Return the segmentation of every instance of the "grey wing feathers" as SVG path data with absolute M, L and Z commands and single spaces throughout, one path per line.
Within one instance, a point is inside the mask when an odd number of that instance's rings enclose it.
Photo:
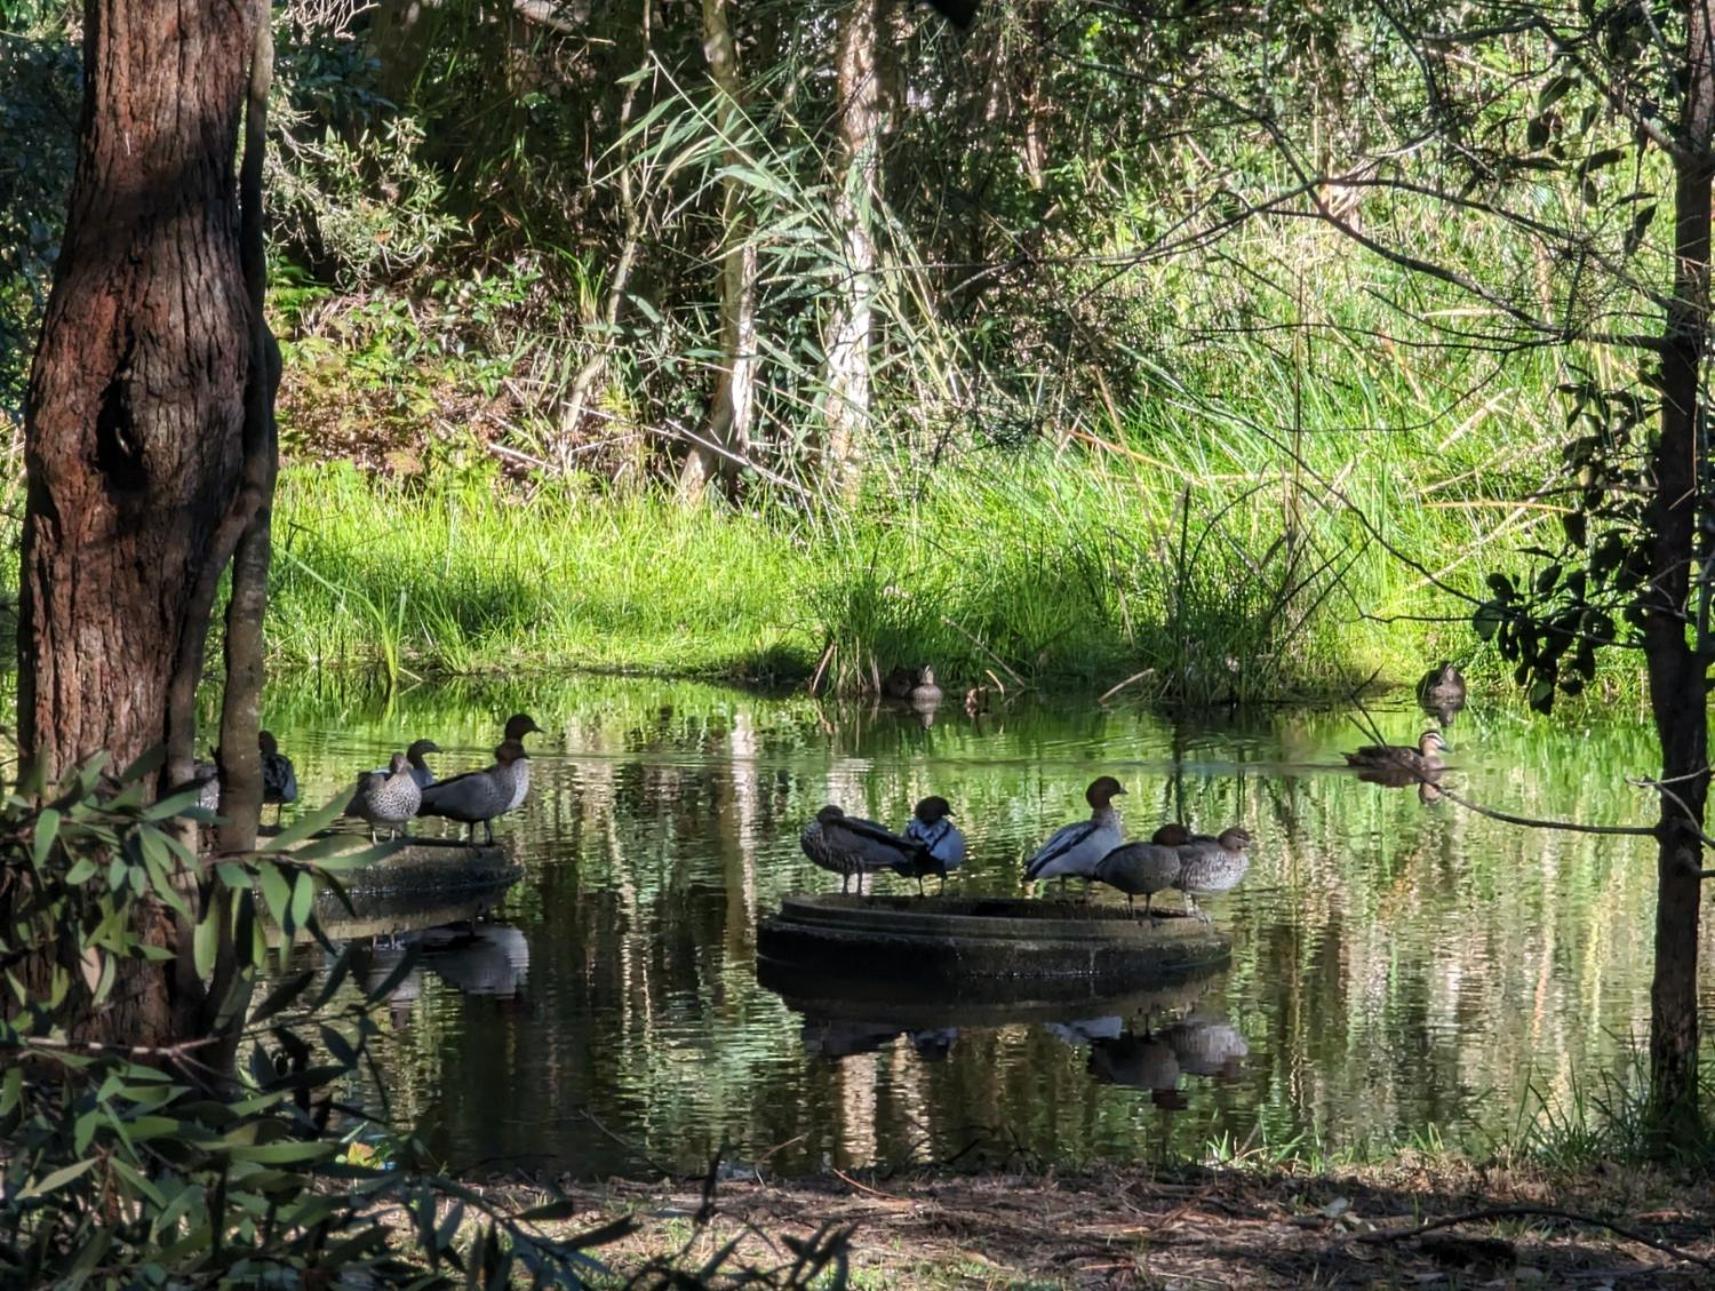
M 1051 862 L 1085 841 L 1096 828 L 1095 821 L 1085 821 L 1063 827 L 1055 832 L 1028 863 L 1025 879 L 1032 879 Z

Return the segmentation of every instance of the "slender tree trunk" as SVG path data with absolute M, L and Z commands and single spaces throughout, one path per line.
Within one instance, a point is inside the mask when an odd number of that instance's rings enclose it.
M 1650 698 L 1663 758 L 1663 780 L 1691 814 L 1664 796 L 1660 820 L 1651 1036 L 1651 1082 L 1655 1125 L 1662 1135 L 1677 1138 L 1697 1125 L 1697 958 L 1701 891 L 1697 829 L 1703 821 L 1708 784 L 1707 739 L 1707 661 L 1688 639 L 1688 615 L 1699 497 L 1701 358 L 1710 341 L 1709 264 L 1711 233 L 1711 143 L 1715 141 L 1715 65 L 1709 51 L 1715 0 L 1695 0 L 1689 14 L 1685 111 L 1680 141 L 1687 154 L 1677 162 L 1675 196 L 1675 291 L 1667 320 L 1659 439 L 1653 456 L 1652 569 L 1645 632 Z
M 252 365 L 253 331 L 241 268 L 235 146 L 259 7 L 206 0 L 85 0 L 84 101 L 67 223 L 26 402 L 26 505 L 21 577 L 19 714 L 21 753 L 53 778 L 100 750 L 122 765 L 152 747 L 166 746 L 165 784 L 189 777 L 194 752 L 195 695 L 218 578 L 256 507 L 257 497 L 243 486 L 245 395 Z M 127 962 L 112 1004 L 84 1032 L 148 1043 L 179 1034 L 194 1003 L 174 991 L 174 974 L 144 960 Z M 169 945 L 174 929 L 165 913 L 144 909 L 142 933 L 154 944 Z
M 878 0 L 853 0 L 840 17 L 836 40 L 835 67 L 838 99 L 835 222 L 843 240 L 844 260 L 837 301 L 829 325 L 825 376 L 826 400 L 825 472 L 832 486 L 846 497 L 856 492 L 870 414 L 871 345 L 876 253 L 871 231 L 872 215 L 879 192 L 880 92 L 876 73 L 879 24 Z
M 752 222 L 745 207 L 744 184 L 731 175 L 723 181 L 722 213 L 721 306 L 722 359 L 717 389 L 699 435 L 683 465 L 679 480 L 680 497 L 690 502 L 701 498 L 711 478 L 721 478 L 730 493 L 749 448 L 755 385 L 757 257 L 751 238 Z M 717 92 L 716 124 L 728 141 L 726 164 L 735 167 L 743 162 L 739 150 L 730 143 L 743 128 L 743 81 L 732 32 L 729 0 L 703 0 L 704 51 Z
M 244 470 L 246 487 L 255 491 L 259 501 L 234 554 L 224 639 L 225 677 L 220 725 L 221 814 L 227 821 L 219 833 L 222 850 L 245 851 L 255 846 L 263 792 L 258 740 L 264 672 L 264 621 L 271 550 L 271 511 L 278 466 L 275 400 L 281 373 L 280 352 L 265 315 L 266 263 L 262 177 L 266 150 L 268 97 L 272 81 L 273 47 L 265 0 L 257 0 L 263 6 L 256 29 L 246 110 L 243 162 L 240 175 L 242 267 L 251 325 L 251 367 L 245 395 Z

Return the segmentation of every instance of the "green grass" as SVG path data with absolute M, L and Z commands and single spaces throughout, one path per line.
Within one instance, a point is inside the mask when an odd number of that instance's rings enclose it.
M 594 476 L 516 483 L 468 465 L 476 445 L 427 433 L 404 454 L 425 469 L 401 484 L 336 465 L 290 467 L 282 478 L 270 637 L 277 665 L 416 676 L 591 668 L 767 682 L 817 681 L 829 691 L 863 691 L 894 667 L 933 663 L 948 686 L 1100 692 L 1129 678 L 1130 692 L 1204 702 L 1343 697 L 1371 678 L 1408 683 L 1442 656 L 1502 688 L 1508 669 L 1474 638 L 1462 593 L 1482 596 L 1488 572 L 1531 573 L 1525 546 L 1559 547 L 1558 512 L 1532 497 L 1553 475 L 1565 429 L 1554 391 L 1566 356 L 1423 349 L 1390 340 L 1403 318 L 1382 300 L 1402 288 L 1396 271 L 1365 262 L 1327 230 L 1283 232 L 1259 227 L 1225 244 L 1222 265 L 1175 261 L 1136 270 L 1121 291 L 1140 331 L 1125 404 L 1036 407 L 1018 393 L 990 392 L 1004 407 L 996 426 L 1030 425 L 1029 436 L 963 424 L 954 431 L 888 384 L 864 495 L 853 509 L 823 507 L 758 482 L 744 508 L 681 508 L 666 494 L 616 490 Z M 283 432 L 324 422 L 340 391 L 380 380 L 410 406 L 435 397 L 412 364 L 363 368 L 368 349 L 321 348 L 316 389 L 287 402 Z M 1631 660 L 1611 651 L 1597 695 L 1639 685 Z

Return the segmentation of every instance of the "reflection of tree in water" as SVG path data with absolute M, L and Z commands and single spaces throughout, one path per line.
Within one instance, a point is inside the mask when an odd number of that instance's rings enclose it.
M 1016 703 L 979 728 L 949 704 L 929 732 L 903 713 L 857 716 L 799 701 L 779 703 L 671 683 L 588 680 L 568 696 L 547 686 L 451 709 L 428 688 L 400 697 L 401 712 L 339 713 L 336 738 L 269 718 L 295 752 L 307 797 L 346 787 L 353 764 L 379 765 L 401 727 L 470 751 L 487 743 L 497 713 L 528 709 L 559 733 L 536 757 L 532 807 L 510 826 L 528 875 L 506 899 L 504 917 L 530 935 L 529 1014 L 510 1018 L 454 992 L 425 964 L 393 1069 L 422 1105 L 481 1139 L 479 1157 L 516 1150 L 618 1168 L 596 1136 L 552 1109 L 585 1105 L 612 1127 L 690 1165 L 722 1137 L 762 1149 L 806 1136 L 771 1161 L 794 1170 L 839 1153 L 846 1081 L 836 1064 L 807 1058 L 800 1017 L 755 981 L 755 923 L 789 892 L 816 888 L 823 877 L 796 851 L 796 830 L 836 783 L 852 809 L 899 826 L 925 793 L 948 795 L 972 842 L 962 881 L 976 891 L 1016 891 L 1018 857 L 1079 798 L 1093 765 L 1114 760 L 1133 793 L 1135 827 L 1172 813 L 1200 826 L 1243 823 L 1259 840 L 1247 882 L 1212 913 L 1235 938 L 1233 965 L 1217 996 L 1252 1052 L 1215 1098 L 1180 1058 L 1191 1109 L 1173 1120 L 1176 1150 L 1265 1114 L 1286 1132 L 1334 1125 L 1346 1141 L 1510 1119 L 1526 1079 L 1562 1092 L 1573 1069 L 1611 1062 L 1615 1042 L 1647 1016 L 1649 896 L 1632 841 L 1525 835 L 1442 804 L 1426 812 L 1408 791 L 1378 790 L 1333 767 L 1355 730 L 1342 714 L 1273 713 L 1205 728 L 1119 707 L 1065 712 Z M 957 1019 L 882 1019 L 896 1037 L 873 1070 L 880 1150 L 894 1150 L 907 1111 L 940 1154 L 959 1150 L 971 1125 L 995 1126 L 1041 1153 L 1151 1151 L 1161 1130 L 1139 1126 L 1135 1097 L 1090 1080 L 1086 1033 L 1076 1054 L 1038 1027 L 970 1028 Z M 1462 714 L 1458 786 L 1475 799 L 1533 815 L 1624 819 L 1638 804 L 1612 768 L 1650 764 L 1651 749 L 1621 724 L 1591 727 L 1572 751 L 1564 734 L 1476 721 Z M 930 1063 L 897 1035 L 959 1026 L 946 1060 Z M 1376 714 L 1387 741 L 1410 739 L 1423 721 L 1415 711 Z M 517 1127 L 498 1122 L 491 1091 L 513 1089 Z M 1114 1011 L 1086 1009 L 1061 1023 L 1069 1034 Z

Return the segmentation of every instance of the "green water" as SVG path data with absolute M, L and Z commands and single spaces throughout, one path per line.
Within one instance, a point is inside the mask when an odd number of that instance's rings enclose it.
M 1515 1132 L 1536 1107 L 1629 1067 L 1628 1049 L 1647 1024 L 1653 874 L 1646 841 L 1522 830 L 1360 781 L 1335 765 L 1361 735 L 1344 713 L 1268 713 L 1180 722 L 1143 710 L 1068 703 L 968 718 L 949 709 L 927 730 L 911 713 L 834 709 L 673 683 L 575 679 L 482 690 L 417 690 L 386 706 L 303 690 L 275 692 L 267 715 L 312 799 L 420 735 L 443 745 L 442 773 L 479 762 L 505 714 L 523 707 L 539 720 L 531 801 L 506 825 L 527 871 L 473 937 L 437 936 L 395 998 L 385 1058 L 392 1107 L 455 1166 L 516 1164 L 589 1174 L 701 1168 L 715 1149 L 780 1172 L 881 1162 L 1200 1158 L 1211 1141 L 1369 1153 L 1432 1138 L 1478 1150 Z M 1247 882 L 1209 908 L 1234 941 L 1231 968 L 1155 1015 L 1073 1010 L 1062 1020 L 908 1027 L 886 1016 L 803 1017 L 756 981 L 756 926 L 789 892 L 838 886 L 798 851 L 797 830 L 824 800 L 898 824 L 925 792 L 947 796 L 971 841 L 963 883 L 973 891 L 1015 891 L 1021 858 L 1052 828 L 1083 815 L 1082 787 L 1099 771 L 1120 777 L 1130 833 L 1176 816 L 1206 828 L 1242 822 L 1258 840 Z M 1651 739 L 1635 717 L 1556 725 L 1479 707 L 1451 728 L 1453 784 L 1474 800 L 1535 816 L 1638 822 L 1651 806 L 1623 777 L 1652 771 Z M 1390 739 L 1413 738 L 1423 719 L 1402 707 L 1377 714 Z M 1167 1043 L 1195 1034 L 1220 1051 L 1207 1062 Z

